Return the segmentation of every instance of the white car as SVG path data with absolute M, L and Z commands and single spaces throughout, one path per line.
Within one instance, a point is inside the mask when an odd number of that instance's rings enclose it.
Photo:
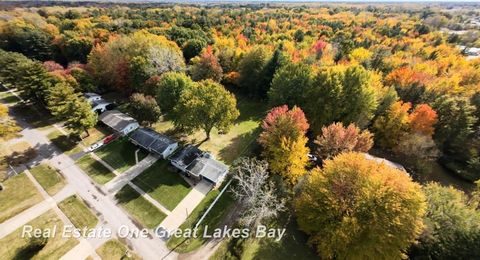
M 100 142 L 96 143 L 87 148 L 88 151 L 91 152 L 99 148 L 103 145 L 103 142 Z

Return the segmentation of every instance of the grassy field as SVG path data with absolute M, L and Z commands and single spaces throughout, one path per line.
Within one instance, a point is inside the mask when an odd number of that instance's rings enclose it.
M 17 166 L 21 164 L 25 164 L 38 155 L 36 149 L 29 144 L 29 143 L 25 141 L 21 141 L 7 146 L 6 148 L 2 146 L 2 155 L 6 160 L 7 163 L 13 166 Z
M 55 123 L 54 119 L 51 115 L 46 109 L 39 106 L 18 104 L 13 107 L 15 113 L 19 115 L 20 117 L 24 119 L 31 125 L 36 128 L 40 130 L 44 130 L 50 128 L 53 123 Z
M 46 164 L 41 164 L 29 170 L 32 174 L 40 184 L 46 191 L 51 196 L 55 194 L 65 186 L 65 182 L 62 175 L 58 171 L 52 167 Z
M 10 178 L 3 182 L 4 189 L 0 193 L 0 223 L 10 218 L 41 201 L 42 201 L 42 197 L 33 184 L 28 178 L 25 174 L 20 174 Z
M 138 148 L 130 142 L 126 139 L 117 140 L 111 143 L 110 143 L 96 151 L 95 152 L 100 158 L 106 162 L 120 173 L 124 172 L 131 167 L 135 165 L 135 152 Z M 142 149 L 139 153 L 138 151 L 139 161 L 147 156 L 147 152 Z
M 219 134 L 217 130 L 213 128 L 210 140 L 204 141 L 206 137 L 204 131 L 198 131 L 192 134 L 184 135 L 175 131 L 171 121 L 162 121 L 155 124 L 154 127 L 157 131 L 166 133 L 186 143 L 200 144 L 199 148 L 205 151 L 208 151 L 215 155 L 218 159 L 228 164 L 232 163 L 240 154 L 244 155 L 248 155 L 255 146 L 257 138 L 260 132 L 260 124 L 267 111 L 266 104 L 251 101 L 245 98 L 239 98 L 237 106 L 240 112 L 240 116 L 227 134 Z
M 115 174 L 113 173 L 103 165 L 99 162 L 94 159 L 88 154 L 83 156 L 83 157 L 76 161 L 76 164 L 87 174 L 96 182 L 99 184 L 104 184 L 106 183 L 115 177 Z
M 233 199 L 229 193 L 225 192 L 208 214 L 203 221 L 198 230 L 198 234 L 203 234 L 205 226 L 209 226 L 209 230 L 212 230 L 220 225 L 222 221 L 230 211 L 230 208 L 233 202 Z M 168 240 L 167 247 L 174 250 L 179 253 L 185 253 L 190 252 L 202 246 L 208 239 L 199 235 L 197 238 L 191 238 L 187 239 L 179 237 L 173 237 Z M 219 190 L 211 190 L 206 196 L 179 228 L 183 230 L 189 228 L 193 228 L 203 214 L 219 193 Z
M 73 141 L 71 137 L 65 135 L 57 129 L 55 129 L 51 132 L 47 136 L 52 143 L 58 148 L 62 151 L 67 154 L 73 154 L 79 152 L 83 151 L 82 150 L 77 144 L 75 141 Z
M 42 241 L 42 239 L 26 238 L 21 238 L 22 228 L 18 229 L 0 240 L 0 259 L 58 259 L 79 243 L 78 240 L 71 238 L 62 238 L 60 232 L 63 228 L 63 224 L 53 210 L 50 210 L 27 224 L 31 225 L 35 228 L 50 229 L 57 225 L 57 233 L 55 237 L 50 238 L 46 241 Z
M 165 160 L 158 161 L 133 180 L 133 183 L 149 194 L 151 196 L 170 211 L 174 209 L 179 202 L 186 196 L 191 189 L 190 185 L 178 174 L 180 173 L 173 172 L 168 169 L 169 163 Z
M 75 227 L 82 229 L 85 227 L 89 228 L 93 228 L 97 225 L 98 221 L 97 217 L 93 214 L 90 208 L 79 198 L 75 195 L 74 195 L 67 198 L 58 204 L 58 206 L 70 220 Z
M 103 244 L 103 245 L 96 250 L 99 256 L 103 259 L 110 259 L 115 260 L 113 259 L 132 260 L 137 260 L 141 259 L 141 258 L 133 253 L 129 252 L 125 255 L 128 249 L 123 243 L 116 239 L 111 239 Z
M 132 188 L 128 185 L 126 185 L 115 195 L 118 201 L 127 212 L 139 223 L 144 226 L 148 228 L 154 228 L 159 225 L 166 216 L 166 215 L 145 199 L 138 193 Z

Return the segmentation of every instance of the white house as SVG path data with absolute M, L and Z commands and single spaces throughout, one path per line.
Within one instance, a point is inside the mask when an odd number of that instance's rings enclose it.
M 166 158 L 172 154 L 178 147 L 178 143 L 174 140 L 162 134 L 158 133 L 153 130 L 146 128 L 137 128 L 129 137 L 131 142 L 149 151 L 150 152 L 155 153 L 162 156 L 162 158 Z
M 103 113 L 99 116 L 99 120 L 119 134 L 125 136 L 139 127 L 139 123 L 133 118 L 117 110 L 110 110 Z
M 88 92 L 86 93 L 84 93 L 84 97 L 86 98 L 89 103 L 93 103 L 92 102 L 101 100 L 102 98 L 99 94 Z

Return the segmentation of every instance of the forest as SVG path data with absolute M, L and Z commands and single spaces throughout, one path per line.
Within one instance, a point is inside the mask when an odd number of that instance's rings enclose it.
M 87 136 L 98 120 L 82 93 L 115 94 L 117 105 L 139 120 L 145 126 L 152 126 L 162 120 L 170 120 L 175 129 L 187 135 L 200 130 L 206 140 L 228 133 L 243 115 L 238 108 L 241 99 L 253 102 L 263 114 L 251 155 L 258 158 L 242 158 L 230 161 L 232 179 L 239 184 L 230 191 L 240 207 L 237 225 L 250 227 L 265 223 L 273 223 L 287 215 L 295 219 L 296 228 L 308 236 L 308 245 L 323 259 L 396 259 L 408 257 L 415 259 L 474 259 L 480 256 L 480 58 L 470 57 L 468 49 L 480 47 L 479 6 L 453 7 L 445 5 L 287 4 L 184 4 L 80 4 L 45 3 L 3 4 L 0 13 L 0 80 L 7 86 L 14 86 L 23 99 L 46 109 L 57 121 L 61 121 L 80 138 Z M 254 241 L 238 239 L 230 241 L 220 254 L 229 259 L 247 259 Z M 430 182 L 438 167 L 466 186 L 461 188 Z M 13 135 L 18 129 L 2 107 L 0 137 Z M 407 172 L 368 159 L 365 154 L 381 157 L 402 165 Z

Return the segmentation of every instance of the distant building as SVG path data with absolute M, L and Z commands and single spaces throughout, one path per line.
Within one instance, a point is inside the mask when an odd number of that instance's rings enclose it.
M 203 152 L 195 146 L 189 145 L 171 156 L 170 160 L 173 166 L 174 166 L 183 172 L 188 176 L 193 177 L 199 179 L 203 179 L 215 184 L 217 186 L 223 181 L 225 177 L 228 172 L 228 166 L 216 160 L 211 154 Z
M 129 138 L 131 142 L 151 152 L 162 156 L 162 158 L 166 158 L 172 154 L 178 147 L 178 143 L 174 140 L 162 134 L 158 133 L 153 130 L 145 128 L 138 128 L 131 134 Z
M 139 127 L 138 122 L 133 118 L 117 110 L 110 110 L 103 113 L 99 116 L 99 120 L 106 125 L 121 135 L 125 136 Z
M 108 110 L 109 110 L 113 109 L 114 105 L 114 104 L 111 103 L 101 98 L 102 99 L 96 100 L 91 101 L 92 111 L 98 114 L 100 114 Z
M 84 93 L 84 97 L 86 98 L 89 103 L 91 103 L 95 101 L 101 100 L 102 98 L 99 94 L 88 92 L 86 93 Z

